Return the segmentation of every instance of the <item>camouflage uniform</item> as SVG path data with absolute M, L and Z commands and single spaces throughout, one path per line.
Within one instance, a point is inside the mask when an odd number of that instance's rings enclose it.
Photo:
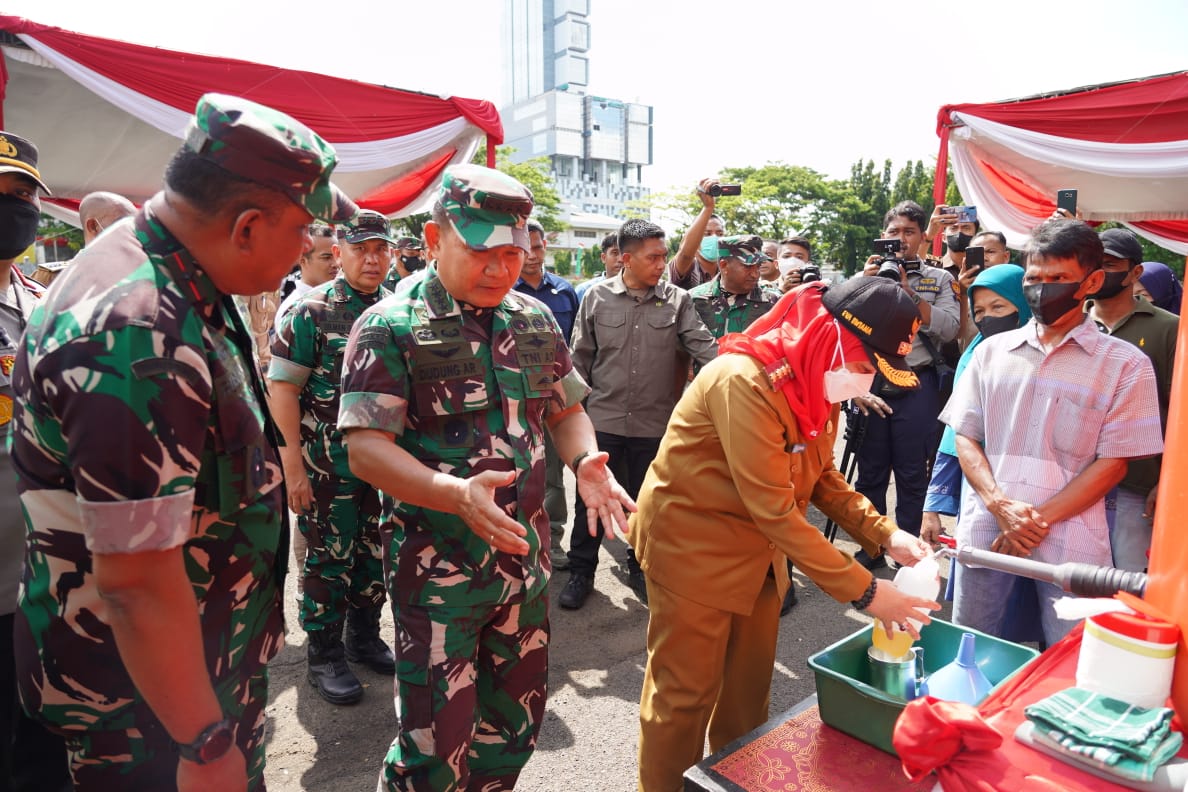
M 302 627 L 308 632 L 341 623 L 348 605 L 357 608 L 382 606 L 384 598 L 379 522 L 379 498 L 375 489 L 351 474 L 341 434 L 337 426 L 343 355 L 351 328 L 362 312 L 390 293 L 382 287 L 372 295 L 358 292 L 341 277 L 315 288 L 282 318 L 280 332 L 273 344 L 269 378 L 303 387 L 300 395 L 302 453 L 313 492 L 312 510 L 298 515 L 298 527 L 310 545 L 303 570 L 304 590 L 301 612 Z
M 777 301 L 780 295 L 757 286 L 747 295 L 732 295 L 722 290 L 720 274 L 711 281 L 693 288 L 689 293 L 699 316 L 714 337 L 719 339 L 727 333 L 741 332 L 757 319 L 766 314 Z
M 517 472 L 514 483 L 495 492 L 495 501 L 527 528 L 528 553 L 522 556 L 499 552 L 472 532 L 460 517 L 385 498 L 383 520 L 394 531 L 388 587 L 397 627 L 396 707 L 401 725 L 386 758 L 381 784 L 400 790 L 510 789 L 533 749 L 543 713 L 547 678 L 547 586 L 551 569 L 548 519 L 544 507 L 544 419 L 580 403 L 589 390 L 572 366 L 567 344 L 547 307 L 529 296 L 510 291 L 496 308 L 473 309 L 454 301 L 432 266 L 422 277 L 364 314 L 352 332 L 345 359 L 339 429 L 372 429 L 395 434 L 397 443 L 428 467 L 463 478 L 488 470 Z M 473 249 L 513 243 L 527 249 L 527 233 L 491 225 L 497 209 L 469 224 L 491 190 L 523 196 L 527 190 L 509 178 L 475 165 L 447 169 L 442 198 L 456 230 Z
M 65 737 L 78 789 L 173 789 L 179 756 L 162 724 L 137 689 L 122 660 L 92 571 L 93 555 L 182 549 L 199 616 L 210 682 L 247 762 L 248 788 L 263 789 L 267 663 L 284 644 L 279 591 L 286 560 L 285 503 L 275 430 L 266 412 L 263 384 L 254 365 L 251 337 L 231 297 L 219 291 L 190 253 L 151 211 L 157 196 L 129 222 L 115 226 L 79 255 L 96 261 L 70 268 L 32 316 L 13 370 L 17 400 L 12 451 L 27 521 L 26 554 L 15 634 L 19 690 L 27 711 Z M 239 98 L 208 94 L 200 100 L 185 145 L 200 157 L 265 186 L 332 222 L 354 213 L 354 206 L 327 181 L 336 160 L 332 149 L 292 118 Z
M 253 700 L 250 689 L 266 687 L 266 662 L 283 646 L 277 560 L 284 504 L 274 432 L 264 410 L 264 392 L 253 362 L 252 341 L 231 298 L 221 294 L 171 234 L 145 209 L 129 224 L 122 224 L 87 248 L 97 265 L 72 268 L 33 315 L 14 373 L 18 402 L 13 452 L 30 525 L 16 637 L 18 680 L 25 707 L 67 738 L 76 782 L 107 777 L 118 763 L 148 764 L 120 782 L 123 788 L 141 788 L 129 780 L 162 770 L 149 760 L 169 739 L 125 671 L 91 574 L 91 552 L 143 552 L 185 544 L 188 569 L 199 605 L 212 681 L 226 715 L 241 722 L 237 740 L 248 760 L 249 778 L 260 779 L 263 769 L 263 700 Z M 138 531 L 119 530 L 115 514 Z
M 763 289 L 761 280 L 747 295 L 733 295 L 723 290 L 721 272 L 712 280 L 690 289 L 689 293 L 700 318 L 715 338 L 719 339 L 727 333 L 742 332 L 754 321 L 765 314 L 778 299 L 780 295 Z M 740 259 L 749 266 L 756 266 L 767 257 L 761 252 L 762 240 L 756 236 L 731 236 L 719 238 L 719 248 L 720 258 L 732 257 Z

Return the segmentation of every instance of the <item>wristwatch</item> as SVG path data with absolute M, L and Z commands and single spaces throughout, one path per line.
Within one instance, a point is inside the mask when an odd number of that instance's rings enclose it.
M 586 450 L 575 456 L 571 463 L 570 468 L 576 476 L 580 463 L 591 455 L 592 451 Z
M 910 298 L 914 304 L 918 305 L 922 299 L 919 293 L 915 291 L 912 291 L 908 293 Z
M 235 731 L 233 722 L 229 719 L 225 719 L 210 725 L 201 731 L 194 741 L 187 744 L 175 743 L 179 754 L 183 759 L 203 765 L 217 760 L 227 753 L 234 744 Z

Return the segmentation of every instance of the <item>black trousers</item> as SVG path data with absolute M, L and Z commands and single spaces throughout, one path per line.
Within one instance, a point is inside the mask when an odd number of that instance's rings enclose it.
M 632 498 L 636 500 L 648 469 L 658 451 L 662 437 L 644 438 L 627 437 L 601 432 L 595 432 L 599 449 L 609 454 L 609 465 L 611 472 Z M 572 574 L 593 575 L 596 569 L 603 534 L 600 528 L 597 536 L 590 536 L 585 505 L 579 493 L 575 498 L 574 520 L 568 557 Z M 627 554 L 629 570 L 638 567 L 633 550 L 628 546 Z
M 13 638 L 14 614 L 0 615 L 0 789 L 15 792 L 56 792 L 73 789 L 69 773 L 69 762 L 63 738 L 47 730 L 23 712 L 17 695 Z

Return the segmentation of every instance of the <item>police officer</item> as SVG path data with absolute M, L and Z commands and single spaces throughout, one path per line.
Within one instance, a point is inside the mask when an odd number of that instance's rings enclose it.
M 336 704 L 353 704 L 362 697 L 364 689 L 345 661 L 365 663 L 376 672 L 394 674 L 394 656 L 378 634 L 384 596 L 379 520 L 379 495 L 373 487 L 352 475 L 337 423 L 343 354 L 352 325 L 366 309 L 390 293 L 380 285 L 391 262 L 390 222 L 379 212 L 362 211 L 345 230 L 341 252 L 341 276 L 310 291 L 282 318 L 268 377 L 272 385 L 271 408 L 286 441 L 282 456 L 290 506 L 308 546 L 302 573 L 304 582 L 300 619 L 307 636 L 308 679 L 324 699 Z M 344 619 L 347 641 L 343 643 Z
M 13 630 L 24 551 L 25 529 L 17 487 L 17 479 L 8 448 L 13 425 L 14 396 L 12 374 L 19 341 L 42 291 L 26 280 L 13 261 L 34 243 L 40 217 L 39 191 L 50 193 L 38 170 L 38 150 L 32 142 L 10 133 L 0 131 L 0 149 L 6 158 L 0 164 L 0 789 L 27 792 L 70 789 L 66 748 L 61 738 L 30 719 L 22 710 L 16 694 L 13 642 Z
M 307 228 L 314 217 L 341 223 L 356 209 L 328 180 L 337 160 L 333 149 L 304 125 L 275 110 L 235 97 L 209 93 L 200 99 L 183 145 L 168 164 L 163 188 L 128 222 L 120 223 L 87 247 L 33 314 L 16 361 L 13 457 L 29 525 L 16 638 L 18 680 L 25 708 L 66 738 L 77 790 L 150 789 L 262 789 L 267 663 L 284 643 L 279 583 L 288 562 L 282 479 L 275 435 L 252 354 L 252 341 L 230 295 L 271 291 L 311 241 Z
M 591 530 L 625 528 L 624 508 L 635 508 L 607 468 L 607 455 L 597 451 L 593 429 L 580 403 L 589 390 L 574 370 L 566 343 L 548 308 L 530 296 L 512 292 L 530 245 L 525 224 L 534 205 L 530 191 L 509 176 L 473 164 L 447 168 L 425 235 L 432 264 L 423 277 L 365 313 L 352 332 L 346 354 L 339 426 L 345 433 L 352 471 L 385 493 L 383 520 L 394 531 L 388 587 L 396 624 L 398 734 L 385 759 L 380 785 L 392 790 L 511 789 L 534 747 L 545 705 L 548 637 L 549 522 L 544 507 L 544 431 L 576 474 L 578 488 L 592 512 Z
M 882 514 L 886 514 L 886 493 L 892 472 L 896 483 L 896 522 L 900 528 L 914 535 L 919 535 L 931 459 L 938 443 L 942 383 L 941 376 L 946 367 L 941 356 L 941 347 L 956 337 L 960 324 L 959 288 L 953 276 L 945 270 L 922 263 L 915 257 L 929 220 L 922 207 L 911 201 L 903 201 L 890 209 L 884 219 L 884 237 L 901 240 L 900 285 L 916 305 L 922 322 L 906 360 L 919 379 L 919 389 L 910 390 L 879 376 L 870 396 L 856 400 L 863 412 L 868 413 L 864 439 L 857 452 L 857 478 L 854 488 L 868 498 Z M 883 555 L 873 559 L 860 550 L 857 558 L 870 568 L 886 565 Z M 880 264 L 872 258 L 864 269 L 867 276 L 876 276 Z
M 760 287 L 760 264 L 768 258 L 762 251 L 764 244 L 760 236 L 741 236 L 718 237 L 718 274 L 711 280 L 688 291 L 699 316 L 714 337 L 719 339 L 727 333 L 742 332 L 754 321 L 768 312 L 781 295 Z

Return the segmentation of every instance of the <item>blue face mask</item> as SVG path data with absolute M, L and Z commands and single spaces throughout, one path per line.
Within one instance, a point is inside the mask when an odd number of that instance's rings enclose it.
M 719 241 L 719 237 L 713 236 L 707 236 L 702 239 L 699 251 L 702 257 L 709 261 L 716 261 L 720 258 L 720 254 L 718 246 Z

